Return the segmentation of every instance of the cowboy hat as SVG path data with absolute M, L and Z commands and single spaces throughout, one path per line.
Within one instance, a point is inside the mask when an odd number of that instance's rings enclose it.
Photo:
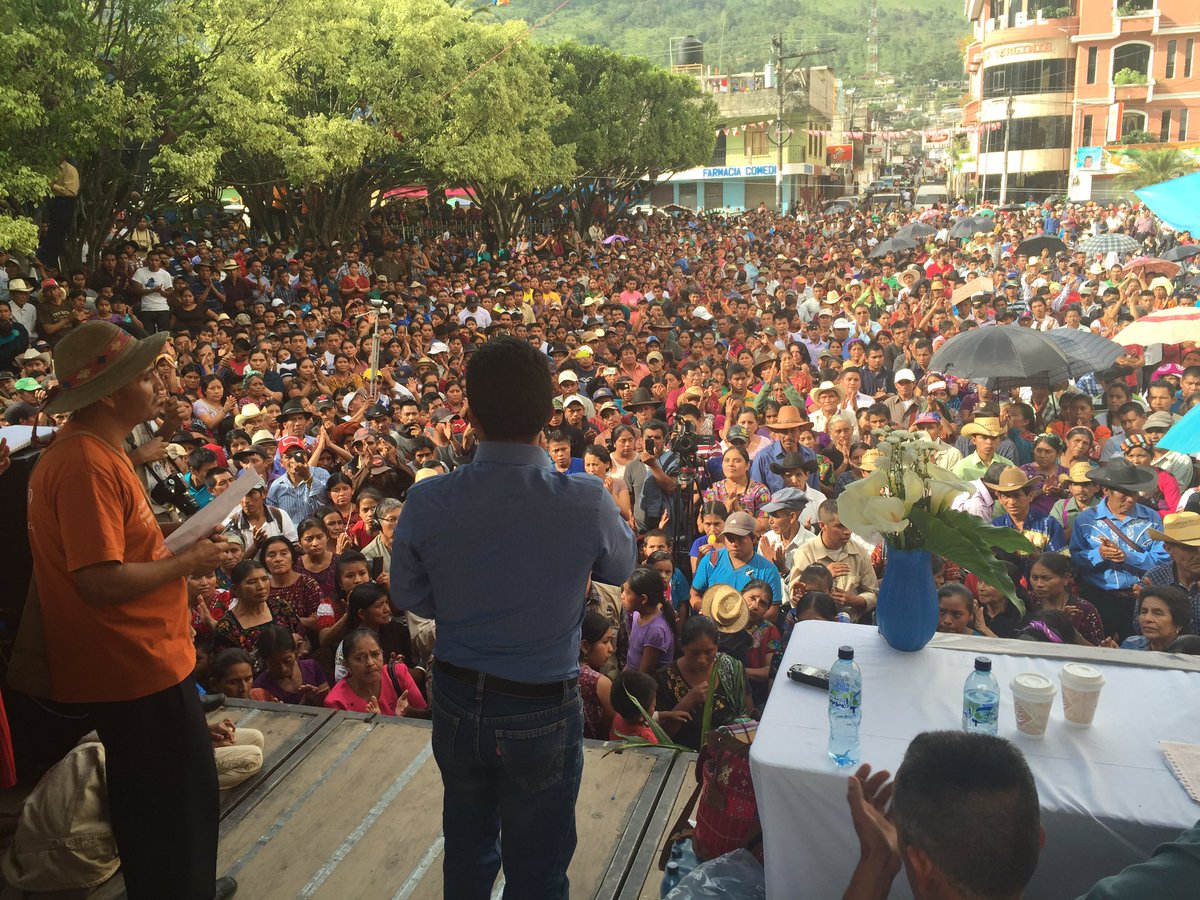
M 170 337 L 167 332 L 159 332 L 142 340 L 135 339 L 127 332 L 108 322 L 92 320 L 77 327 L 59 342 L 55 355 L 60 384 L 42 410 L 48 414 L 74 412 L 113 394 L 149 368 Z
M 702 596 L 701 614 L 711 619 L 717 627 L 719 632 L 728 634 L 737 633 L 744 630 L 748 621 L 748 609 L 739 591 L 730 585 L 721 584 L 710 587 Z
M 293 399 L 284 404 L 277 419 L 281 422 L 286 421 L 290 416 L 301 415 L 307 419 L 311 419 L 312 415 L 303 405 L 299 399 Z
M 49 354 L 40 352 L 34 348 L 29 348 L 16 357 L 17 361 L 24 363 L 36 360 L 40 360 L 48 366 L 51 365 L 51 358 Z
M 260 417 L 264 413 L 255 403 L 248 403 L 244 405 L 239 413 L 235 415 L 234 420 L 236 428 L 244 428 L 246 424 Z
M 1091 480 L 1089 476 L 1094 467 L 1088 461 L 1072 463 L 1067 472 L 1059 475 L 1059 480 L 1060 484 L 1066 484 L 1070 483 L 1079 484 L 1092 484 Z
M 654 399 L 649 390 L 645 388 L 637 388 L 626 403 L 625 407 L 631 410 L 641 407 L 658 405 L 658 401 Z
M 961 429 L 961 435 L 965 437 L 970 437 L 978 435 L 992 437 L 1000 437 L 1001 433 L 1001 426 L 998 418 L 988 417 L 982 417 L 976 419 L 969 423 Z
M 753 358 L 752 368 L 756 369 L 762 366 L 775 362 L 776 360 L 774 355 L 765 351 L 760 351 L 754 355 Z
M 810 470 L 812 466 L 811 461 L 798 451 L 793 451 L 784 453 L 779 462 L 770 464 L 771 471 L 782 476 L 788 471 L 799 469 Z
M 787 405 L 780 408 L 776 422 L 767 424 L 767 428 L 773 431 L 786 431 L 796 428 L 811 428 L 812 424 L 803 415 L 799 409 L 791 405 Z
M 1158 484 L 1157 471 L 1148 466 L 1135 465 L 1120 457 L 1112 457 L 1103 466 L 1093 469 L 1088 478 L 1094 483 L 1106 488 L 1132 494 L 1146 493 L 1154 490 Z
M 1200 513 L 1186 511 L 1167 515 L 1163 521 L 1163 526 L 1161 530 L 1151 528 L 1147 530 L 1147 534 L 1150 538 L 1168 543 L 1180 544 L 1195 547 L 1200 547 Z
M 232 259 L 228 259 L 221 267 L 223 271 L 229 271 L 240 270 L 240 267 L 236 261 Z
M 1023 470 L 1016 466 L 1009 466 L 1004 468 L 998 479 L 994 483 L 984 480 L 983 484 L 993 492 L 1002 493 L 1014 492 L 1023 490 L 1033 483 L 1041 480 L 1044 476 L 1028 476 Z
M 815 404 L 821 394 L 831 392 L 836 393 L 840 403 L 845 397 L 845 392 L 842 387 L 831 381 L 823 381 L 818 385 L 810 390 L 809 395 L 810 400 Z
M 32 289 L 29 284 L 22 279 L 19 278 L 10 280 L 8 287 L 9 291 L 12 292 L 32 293 Z

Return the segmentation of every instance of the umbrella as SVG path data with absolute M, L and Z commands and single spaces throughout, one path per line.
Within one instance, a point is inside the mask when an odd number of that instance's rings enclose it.
M 923 212 L 917 217 L 920 222 L 927 222 L 938 218 L 942 215 L 942 211 L 933 209 L 930 209 Z
M 609 245 L 616 241 L 620 241 L 625 242 L 629 240 L 629 238 L 623 235 L 618 234 L 614 234 L 603 239 L 602 244 Z
M 1174 278 L 1181 271 L 1181 266 L 1177 263 L 1166 259 L 1147 257 L 1142 256 L 1129 261 L 1124 267 L 1127 272 L 1142 273 L 1153 276 L 1164 276 L 1168 278 Z
M 1043 333 L 1032 329 L 1010 325 L 976 328 L 951 337 L 933 356 L 926 369 L 973 381 L 995 378 L 1011 380 L 1017 384 L 1027 384 L 1038 378 L 1053 378 L 1055 383 L 1068 381 L 1069 361 L 1063 351 Z
M 1200 308 L 1192 307 L 1180 307 L 1178 308 L 1157 310 L 1141 317 L 1121 330 L 1116 336 L 1116 341 L 1124 346 L 1140 346 L 1144 347 L 1156 344 L 1174 345 L 1189 341 L 1200 342 Z
M 1024 255 L 1030 257 L 1039 257 L 1044 250 L 1048 250 L 1051 255 L 1067 252 L 1067 245 L 1059 238 L 1047 235 L 1041 235 L 1022 241 L 1015 250 L 1015 255 Z
M 1200 443 L 1200 404 L 1192 407 L 1182 418 L 1169 428 L 1156 445 L 1157 448 L 1170 450 L 1187 455 L 1193 454 Z
M 1137 241 L 1128 235 L 1118 232 L 1108 232 L 1087 238 L 1077 244 L 1076 251 L 1088 254 L 1100 254 L 1112 252 L 1119 254 L 1126 254 L 1136 252 L 1141 249 Z
M 1025 206 L 1023 204 L 1013 203 L 1003 205 L 998 208 L 1000 212 L 1015 212 L 1024 210 Z
M 987 386 L 995 390 L 1003 390 L 1027 386 L 1041 386 L 1056 388 L 1064 385 L 1071 379 L 1077 379 L 1087 374 L 1109 368 L 1126 352 L 1125 348 L 1115 342 L 1089 331 L 1085 332 L 1067 328 L 1057 328 L 1047 332 L 1037 332 L 1061 351 L 1065 358 L 1065 364 L 1031 375 L 1007 374 L 986 379 Z
M 881 242 L 870 252 L 869 257 L 873 259 L 887 255 L 889 253 L 901 253 L 915 249 L 916 245 L 915 241 L 911 238 L 896 236 L 891 239 Z
M 977 293 L 990 293 L 994 292 L 994 285 L 991 278 L 981 276 L 968 281 L 954 290 L 952 296 L 952 303 L 956 305 L 963 300 L 969 298 Z
M 1180 262 L 1196 255 L 1200 254 L 1200 244 L 1191 244 L 1189 245 L 1179 245 L 1165 252 L 1162 258 L 1166 260 Z
M 895 237 L 906 237 L 915 240 L 919 240 L 937 233 L 937 229 L 925 223 L 919 222 L 914 222 L 906 225 L 897 231 Z
M 989 208 L 985 208 L 977 211 L 976 216 L 977 217 L 995 218 L 995 211 Z
M 952 226 L 949 233 L 950 238 L 967 239 L 972 238 L 976 232 L 990 233 L 994 228 L 994 222 L 990 219 L 980 216 L 972 216 L 961 219 Z

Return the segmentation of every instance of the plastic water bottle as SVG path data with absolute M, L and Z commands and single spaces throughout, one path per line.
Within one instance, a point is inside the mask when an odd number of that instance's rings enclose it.
M 838 652 L 838 660 L 829 671 L 829 711 L 830 733 L 828 747 L 829 756 L 839 766 L 857 765 L 860 757 L 859 729 L 861 721 L 862 680 L 861 670 L 854 661 L 854 649 L 843 645 Z
M 672 858 L 667 864 L 660 888 L 660 897 L 665 897 L 679 884 L 682 879 L 679 862 Z
M 991 658 L 980 656 L 975 658 L 975 668 L 965 681 L 963 692 L 963 707 L 962 728 L 963 732 L 997 735 L 999 714 L 1000 695 L 998 682 L 992 672 Z

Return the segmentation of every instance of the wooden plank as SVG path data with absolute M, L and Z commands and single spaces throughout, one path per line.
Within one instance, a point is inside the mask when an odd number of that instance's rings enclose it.
M 696 754 L 681 754 L 675 758 L 658 803 L 650 818 L 645 834 L 634 856 L 626 882 L 619 895 L 620 900 L 659 900 L 662 872 L 657 868 L 659 855 L 668 835 L 668 830 L 674 825 L 695 787 L 695 774 Z
M 669 750 L 643 750 L 636 754 L 653 760 L 653 765 L 641 789 L 631 795 L 636 799 L 625 820 L 625 826 L 611 855 L 609 864 L 595 893 L 596 900 L 614 900 L 626 879 L 636 853 L 643 841 L 653 812 L 657 806 L 677 754 Z M 624 751 L 619 757 L 630 756 L 632 751 Z M 614 791 L 623 790 L 619 782 Z

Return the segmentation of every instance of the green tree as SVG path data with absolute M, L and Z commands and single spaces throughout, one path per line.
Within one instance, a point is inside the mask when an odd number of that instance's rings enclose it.
M 1115 186 L 1126 193 L 1183 176 L 1200 168 L 1196 162 L 1176 148 L 1148 149 L 1129 149 L 1125 155 L 1135 164 L 1136 168 L 1119 176 Z
M 647 197 L 659 175 L 704 164 L 711 157 L 717 122 L 716 104 L 700 91 L 695 79 L 674 74 L 643 59 L 622 55 L 607 49 L 566 42 L 546 50 L 556 97 L 570 110 L 551 130 L 558 145 L 573 145 L 579 173 L 571 183 L 552 195 L 549 202 L 566 207 L 581 230 L 590 226 L 596 199 L 604 200 L 616 215 Z

